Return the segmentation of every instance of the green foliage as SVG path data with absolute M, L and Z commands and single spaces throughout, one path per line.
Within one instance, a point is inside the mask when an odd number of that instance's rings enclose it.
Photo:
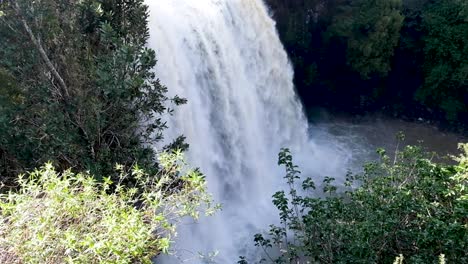
M 0 168 L 3 168 L 5 170 L 12 170 L 15 165 L 14 162 L 15 159 L 9 155 L 4 148 L 7 143 L 13 139 L 7 137 L 10 126 L 10 121 L 11 121 L 8 117 L 13 115 L 17 111 L 17 107 L 23 100 L 24 96 L 22 96 L 13 77 L 7 72 L 4 69 L 0 68 L 0 136 L 0 157 Z M 2 172 L 0 169 L 0 175 Z
M 295 74 L 295 82 L 299 95 L 307 108 L 324 107 L 347 112 L 356 112 L 381 111 L 394 115 L 399 115 L 416 119 L 422 117 L 429 120 L 440 121 L 465 128 L 468 116 L 467 57 L 467 46 L 468 3 L 463 0 L 436 1 L 432 0 L 347 0 L 317 1 L 266 0 L 277 23 L 278 31 L 294 66 Z
M 459 0 L 451 0 L 447 1 L 435 1 L 427 8 L 423 14 L 423 22 L 424 28 L 427 32 L 424 38 L 425 46 L 424 50 L 425 54 L 424 68 L 425 82 L 422 88 L 418 91 L 417 98 L 430 107 L 443 110 L 448 120 L 457 120 L 459 113 L 464 113 L 468 112 L 466 95 L 468 92 L 468 7 L 467 1 Z
M 348 64 L 355 70 L 360 73 L 363 78 L 367 78 L 372 74 L 387 75 L 391 68 L 391 61 L 400 36 L 400 30 L 403 24 L 404 17 L 401 12 L 402 8 L 402 0 L 359 0 L 353 1 L 347 6 L 343 6 L 340 14 L 335 17 L 328 34 L 345 38 L 347 43 L 347 50 Z
M 147 25 L 148 11 L 142 0 L 121 1 L 101 0 L 72 1 L 64 0 L 57 1 L 49 0 L 37 1 L 20 0 L 1 2 L 0 7 L 4 15 L 0 19 L 0 76 L 7 75 L 13 80 L 16 89 L 10 89 L 10 94 L 0 99 L 6 102 L 0 110 L 0 118 L 5 121 L 0 128 L 0 146 L 3 163 L 0 168 L 1 175 L 12 175 L 38 166 L 50 160 L 60 171 L 70 167 L 77 171 L 89 170 L 96 176 L 109 175 L 113 170 L 112 165 L 117 163 L 129 166 L 138 162 L 142 166 L 149 169 L 154 167 L 154 153 L 150 145 L 162 138 L 161 131 L 167 126 L 161 117 L 173 111 L 170 107 L 186 102 L 183 98 L 167 98 L 167 90 L 155 76 L 152 70 L 156 63 L 155 52 L 147 48 L 148 29 Z
M 206 192 L 204 176 L 197 170 L 188 169 L 180 152 L 172 154 L 163 153 L 159 157 L 160 164 L 159 173 L 150 177 L 136 165 L 130 173 L 123 172 L 123 166 L 117 166 L 120 176 L 114 179 L 107 178 L 101 183 L 97 182 L 94 177 L 86 173 L 75 174 L 69 171 L 58 173 L 50 163 L 40 169 L 19 178 L 19 191 L 0 195 L 0 262 L 5 263 L 152 263 L 151 258 L 160 253 L 168 253 L 176 232 L 177 223 L 184 217 L 188 216 L 197 219 L 201 211 L 211 215 L 217 207 L 212 205 L 211 198 Z M 133 186 L 126 186 L 121 183 L 130 177 L 135 180 Z
M 315 14 L 312 14 L 321 2 L 316 0 L 306 1 L 302 1 L 292 4 L 288 1 L 274 0 L 269 0 L 268 3 L 275 11 L 274 15 L 277 20 L 279 30 L 284 33 L 283 43 L 288 46 L 295 46 L 301 49 L 309 49 L 311 41 L 312 41 L 310 33 L 310 27 L 315 19 Z
M 273 197 L 273 202 L 278 209 L 281 225 L 271 227 L 268 237 L 261 234 L 255 235 L 255 243 L 264 250 L 267 258 L 274 263 L 401 263 L 404 255 L 408 263 L 442 263 L 449 262 L 464 263 L 468 261 L 466 254 L 468 235 L 468 144 L 460 145 L 463 154 L 455 159 L 458 165 L 445 165 L 432 162 L 429 154 L 424 152 L 418 147 L 409 146 L 391 158 L 380 149 L 381 161 L 367 164 L 362 175 L 349 175 L 344 186 L 335 186 L 333 178 L 326 177 L 320 186 L 316 186 L 311 178 L 303 179 L 300 190 L 296 185 L 299 180 L 299 171 L 293 163 L 291 153 L 286 149 L 282 150 L 279 156 L 279 164 L 286 167 L 286 180 L 289 186 L 288 194 L 284 191 L 277 192 Z M 247 263 L 244 257 L 241 263 Z

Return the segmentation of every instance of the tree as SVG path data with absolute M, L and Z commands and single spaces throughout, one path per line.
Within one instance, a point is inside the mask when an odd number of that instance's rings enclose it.
M 399 40 L 400 30 L 403 24 L 404 17 L 401 12 L 402 8 L 402 0 L 374 0 L 370 1 L 364 0 L 352 1 L 348 5 L 342 6 L 342 11 L 334 19 L 334 23 L 330 26 L 328 35 L 335 36 L 344 38 L 347 43 L 347 52 L 348 64 L 355 70 L 360 73 L 362 77 L 367 78 L 372 74 L 386 76 L 391 69 L 391 60 Z
M 426 32 L 424 39 L 424 51 L 425 55 L 424 64 L 425 83 L 417 93 L 417 98 L 426 105 L 437 110 L 442 110 L 445 114 L 447 119 L 453 121 L 457 120 L 459 113 L 468 113 L 468 33 L 468 5 L 466 1 L 458 0 L 451 0 L 447 1 L 433 1 L 425 10 L 423 14 L 423 26 Z
M 25 0 L 11 0 L 0 3 L 2 14 L 0 18 L 0 70 L 14 80 L 15 92 L 3 98 L 11 103 L 0 110 L 0 115 L 9 125 L 0 130 L 2 141 L 0 147 L 3 158 L 2 174 L 11 174 L 33 168 L 50 160 L 60 169 L 71 168 L 78 170 L 91 170 L 95 176 L 110 174 L 115 163 L 131 165 L 137 162 L 144 167 L 150 168 L 155 162 L 155 156 L 151 145 L 162 137 L 161 132 L 166 126 L 161 116 L 172 111 L 170 106 L 185 103 L 184 99 L 178 97 L 170 98 L 166 96 L 167 89 L 156 78 L 152 70 L 156 63 L 155 51 L 144 47 L 149 36 L 147 24 L 148 11 L 142 0 L 121 1 L 105 0 L 100 1 L 54 0 L 31 1 Z

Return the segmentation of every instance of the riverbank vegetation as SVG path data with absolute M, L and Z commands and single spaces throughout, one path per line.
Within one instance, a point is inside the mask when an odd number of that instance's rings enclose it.
M 397 150 L 392 158 L 383 150 L 378 151 L 381 156 L 380 161 L 367 164 L 362 174 L 349 174 L 344 185 L 335 184 L 333 177 L 326 177 L 321 183 L 315 182 L 313 174 L 306 178 L 300 176 L 299 168 L 294 164 L 291 153 L 285 148 L 279 155 L 279 164 L 286 168 L 285 180 L 289 188 L 273 195 L 273 202 L 279 212 L 280 224 L 271 226 L 269 232 L 255 235 L 255 244 L 265 252 L 263 262 L 272 263 L 403 263 L 403 258 L 405 263 L 439 263 L 440 258 L 449 263 L 468 263 L 466 252 L 468 236 L 468 145 L 460 144 L 461 155 L 453 158 L 458 164 L 452 165 L 433 162 L 434 153 L 426 153 L 420 147 L 408 146 L 401 151 Z M 248 263 L 244 256 L 238 263 Z M 401 262 L 394 262 L 396 258 Z
M 302 100 L 308 108 L 320 106 L 339 111 L 362 113 L 380 111 L 387 114 L 415 119 L 422 118 L 446 124 L 452 127 L 466 127 L 468 118 L 468 2 L 461 0 L 435 1 L 429 0 L 397 0 L 393 1 L 379 0 L 341 0 L 327 1 L 319 0 L 303 1 L 267 0 L 282 40 L 293 62 L 295 73 L 295 83 Z

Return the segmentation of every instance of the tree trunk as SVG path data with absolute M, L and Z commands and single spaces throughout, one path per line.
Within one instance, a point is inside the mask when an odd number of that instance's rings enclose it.
M 21 9 L 17 1 L 11 0 L 12 5 L 16 12 L 22 24 L 30 39 L 38 51 L 42 59 L 53 76 L 56 81 L 57 81 L 60 88 L 60 93 L 64 100 L 68 100 L 70 96 L 68 88 L 64 80 L 59 73 L 47 55 L 39 39 L 36 38 L 31 28 L 22 14 Z

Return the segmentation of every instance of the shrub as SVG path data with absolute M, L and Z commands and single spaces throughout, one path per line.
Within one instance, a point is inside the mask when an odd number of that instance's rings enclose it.
M 0 263 L 151 263 L 151 258 L 160 253 L 167 253 L 172 239 L 176 233 L 176 226 L 182 217 L 189 216 L 197 219 L 201 212 L 212 214 L 217 207 L 211 205 L 211 198 L 206 192 L 204 176 L 197 170 L 187 169 L 180 151 L 173 154 L 162 154 L 159 158 L 161 166 L 158 174 L 151 178 L 136 166 L 130 173 L 125 173 L 122 166 L 116 166 L 120 174 L 115 183 L 108 177 L 101 183 L 86 173 L 74 174 L 69 171 L 60 174 L 49 164 L 19 179 L 19 190 L 0 195 Z M 132 184 L 121 184 L 131 176 Z
M 434 163 L 429 154 L 422 151 L 420 147 L 408 146 L 402 151 L 398 151 L 393 159 L 380 150 L 381 160 L 365 166 L 364 174 L 356 175 L 349 175 L 345 185 L 341 187 L 333 185 L 334 178 L 325 178 L 319 192 L 311 177 L 302 181 L 302 190 L 297 190 L 296 185 L 300 173 L 294 164 L 289 150 L 283 149 L 279 156 L 279 164 L 286 167 L 286 179 L 290 188 L 288 193 L 281 191 L 273 195 L 273 202 L 280 212 L 280 226 L 271 226 L 268 236 L 261 234 L 255 235 L 256 245 L 264 249 L 265 255 L 264 263 L 268 260 L 275 263 L 395 263 L 403 262 L 403 257 L 410 263 L 434 263 L 441 262 L 467 263 L 468 219 L 468 144 L 459 146 L 463 154 L 455 159 L 458 165 L 449 165 Z M 244 257 L 238 263 L 247 263 Z

